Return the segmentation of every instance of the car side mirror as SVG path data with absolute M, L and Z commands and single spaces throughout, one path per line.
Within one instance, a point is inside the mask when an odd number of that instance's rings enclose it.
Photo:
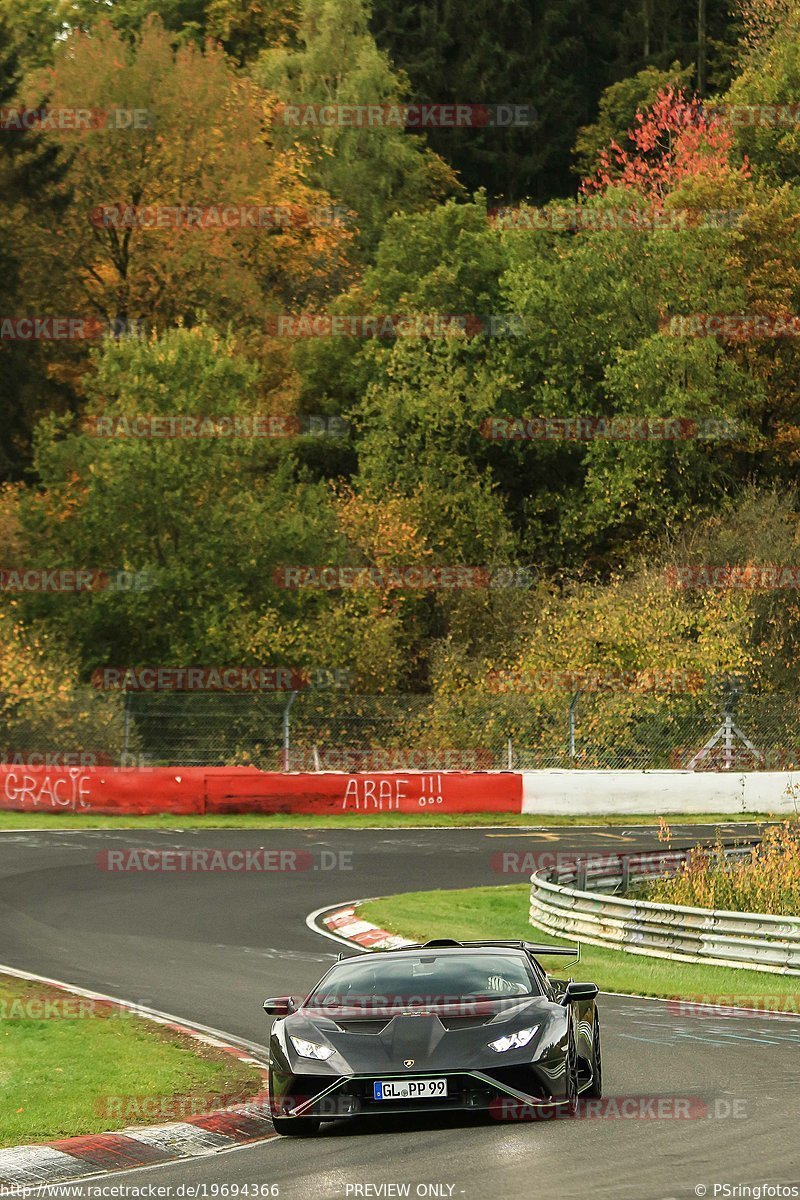
M 297 1004 L 294 997 L 287 996 L 269 998 L 264 1001 L 263 1008 L 266 1014 L 271 1016 L 284 1017 L 289 1015 L 296 1010 Z
M 564 994 L 561 999 L 562 1006 L 566 1007 L 571 1004 L 577 1002 L 584 1002 L 596 999 L 599 994 L 599 989 L 597 985 L 593 983 L 579 982 L 570 981 L 567 985 Z

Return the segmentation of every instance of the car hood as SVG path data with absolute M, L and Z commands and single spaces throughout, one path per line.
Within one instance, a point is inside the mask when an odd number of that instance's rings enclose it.
M 451 1070 L 504 1065 L 543 1054 L 564 1036 L 567 1015 L 562 1007 L 542 997 L 525 997 L 418 1009 L 367 1011 L 342 1008 L 319 1010 L 302 1008 L 279 1024 L 283 1027 L 274 1031 L 291 1069 L 312 1074 L 352 1074 L 408 1070 L 409 1061 L 419 1071 Z M 498 1053 L 489 1048 L 489 1043 L 514 1030 L 539 1026 L 534 1039 L 524 1049 Z M 298 1057 L 287 1035 L 330 1046 L 335 1052 L 326 1062 Z

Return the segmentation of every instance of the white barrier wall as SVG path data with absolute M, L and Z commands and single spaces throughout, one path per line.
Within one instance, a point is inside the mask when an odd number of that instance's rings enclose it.
M 557 770 L 523 771 L 523 812 L 532 814 L 573 815 L 648 814 L 660 815 L 700 813 L 729 814 L 744 812 L 790 814 L 800 810 L 800 772 L 754 772 L 750 773 L 698 772 L 671 770 Z

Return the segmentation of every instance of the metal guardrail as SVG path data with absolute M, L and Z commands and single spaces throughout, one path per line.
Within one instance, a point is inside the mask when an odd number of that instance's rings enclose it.
M 683 850 L 618 856 L 596 855 L 532 874 L 530 916 L 531 924 L 550 933 L 642 955 L 800 976 L 800 918 L 686 907 L 625 898 L 612 893 L 640 881 L 676 872 L 691 851 Z M 725 847 L 726 859 L 749 857 L 752 846 Z

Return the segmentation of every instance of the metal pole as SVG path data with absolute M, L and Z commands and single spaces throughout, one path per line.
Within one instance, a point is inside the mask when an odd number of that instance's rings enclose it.
M 513 746 L 512 739 L 508 737 L 507 746 L 507 766 L 508 770 L 513 770 Z
M 726 711 L 724 715 L 724 766 L 727 771 L 732 766 L 733 758 L 734 736 L 733 731 L 733 721 L 731 713 Z
M 575 756 L 576 752 L 575 747 L 575 710 L 578 699 L 581 693 L 581 689 L 578 689 L 571 700 L 569 710 L 569 752 L 570 762 L 574 765 Z
M 292 691 L 283 712 L 282 722 L 283 734 L 283 770 L 288 772 L 290 768 L 290 723 L 289 716 L 292 705 L 297 694 L 297 691 Z
M 123 767 L 127 763 L 129 750 L 130 716 L 129 705 L 130 693 L 126 686 L 124 694 L 124 720 L 123 739 L 122 762 Z

